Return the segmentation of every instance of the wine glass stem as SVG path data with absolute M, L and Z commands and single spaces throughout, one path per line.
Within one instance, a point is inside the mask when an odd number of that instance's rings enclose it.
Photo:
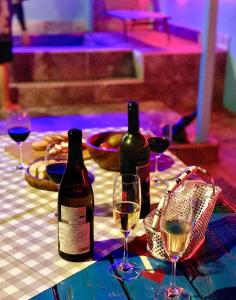
M 53 224 L 57 223 L 58 219 L 58 213 L 56 208 L 55 210 L 48 213 L 47 212 L 46 219 L 47 223 L 52 224 Z M 56 184 L 58 189 L 58 193 L 59 192 L 60 184 Z M 58 194 L 57 192 L 57 196 L 58 198 Z
M 154 179 L 157 180 L 158 178 L 158 166 L 160 155 L 161 154 L 156 154 L 155 157 L 155 172 Z
M 22 168 L 23 166 L 23 162 L 22 147 L 22 142 L 20 142 L 16 145 L 18 145 L 19 153 L 19 159 L 18 168 Z
M 124 246 L 123 257 L 122 261 L 123 267 L 124 268 L 129 265 L 128 260 L 128 237 L 129 233 L 127 232 L 125 232 L 124 241 Z
M 170 287 L 169 291 L 171 295 L 171 296 L 178 295 L 178 293 L 176 289 L 176 282 L 175 284 L 176 278 L 176 260 L 175 260 L 173 261 L 172 262 L 172 269 L 171 276 Z

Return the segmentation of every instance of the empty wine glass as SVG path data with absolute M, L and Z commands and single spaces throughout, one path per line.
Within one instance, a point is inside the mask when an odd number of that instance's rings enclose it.
M 182 287 L 176 286 L 175 280 L 176 278 L 176 264 L 180 257 L 183 255 L 189 244 L 192 230 L 193 217 L 192 204 L 191 198 L 176 192 L 170 196 L 165 207 L 160 220 L 160 229 L 163 246 L 164 249 L 170 259 L 172 264 L 172 268 L 171 281 L 169 286 L 162 288 L 158 288 L 155 295 L 156 299 L 166 299 L 164 300 L 173 299 L 188 299 L 190 298 L 187 292 Z
M 23 142 L 27 139 L 31 131 L 31 124 L 30 117 L 27 111 L 23 109 L 17 109 L 19 110 L 12 111 L 8 113 L 6 121 L 7 132 L 10 137 L 15 141 L 18 147 L 19 151 L 19 161 L 17 167 L 16 165 L 16 169 L 21 170 L 26 168 L 27 167 L 23 162 L 22 146 Z
M 161 185 L 168 185 L 168 184 L 167 180 L 164 180 L 160 178 L 159 165 L 160 159 L 165 150 L 167 150 L 171 142 L 172 138 L 172 127 L 170 123 L 162 123 L 164 124 L 159 124 L 155 131 L 155 136 L 153 136 L 148 139 L 150 150 L 156 153 L 155 158 L 155 168 L 153 178 L 153 180 L 156 184 Z
M 66 142 L 56 142 L 48 145 L 45 152 L 45 164 L 46 172 L 49 178 L 57 185 L 59 191 L 59 187 L 66 167 L 68 156 L 68 143 Z M 57 215 L 56 210 L 52 212 L 48 213 L 46 217 L 48 223 L 53 223 L 57 222 Z
M 123 258 L 121 262 L 116 262 L 111 265 L 110 271 L 113 276 L 121 280 L 131 280 L 139 277 L 141 273 L 141 269 L 135 263 L 128 261 L 128 238 L 130 234 L 134 229 L 138 221 L 140 216 L 141 202 L 141 197 L 140 178 L 136 175 L 128 175 L 118 175 L 115 179 L 114 183 L 113 196 L 113 217 L 117 226 L 121 231 L 124 236 L 124 247 Z

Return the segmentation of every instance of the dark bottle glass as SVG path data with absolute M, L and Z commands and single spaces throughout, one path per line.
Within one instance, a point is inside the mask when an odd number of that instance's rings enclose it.
M 69 261 L 83 261 L 93 256 L 94 242 L 94 200 L 92 188 L 89 180 L 88 173 L 84 163 L 82 152 L 82 131 L 78 129 L 72 129 L 68 131 L 68 161 L 66 167 L 60 186 L 58 196 L 58 250 L 61 257 Z
M 174 142 L 179 143 L 187 143 L 189 142 L 187 138 L 186 127 L 196 118 L 197 112 L 195 111 L 190 114 L 185 116 L 184 116 L 181 118 L 173 125 L 172 130 L 172 138 Z M 165 128 L 165 126 L 163 129 L 164 132 Z
M 141 211 L 140 218 L 144 218 L 150 211 L 150 169 L 149 156 L 150 152 L 149 148 L 149 144 L 145 136 L 140 133 L 139 128 L 139 107 L 137 102 L 133 101 L 128 101 L 128 131 L 123 138 L 120 145 L 120 170 L 121 174 L 135 174 L 140 177 L 141 185 L 141 196 L 142 200 L 141 205 Z

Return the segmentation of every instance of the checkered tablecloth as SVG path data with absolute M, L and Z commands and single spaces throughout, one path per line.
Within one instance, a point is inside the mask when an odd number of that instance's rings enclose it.
M 4 147 L 14 142 L 7 136 L 0 136 L 1 149 L 0 147 L 0 299 L 15 299 L 19 300 L 28 299 L 59 282 L 78 271 L 93 263 L 93 261 L 74 263 L 68 262 L 60 258 L 57 251 L 57 229 L 55 224 L 48 224 L 45 219 L 47 213 L 56 209 L 57 197 L 57 193 L 33 188 L 24 180 L 24 173 L 15 170 L 17 160 L 5 151 Z M 112 189 L 114 176 L 118 173 L 106 171 L 102 169 L 92 160 L 87 160 L 86 165 L 89 171 L 93 173 L 95 177 L 93 188 L 95 200 L 95 248 L 96 258 L 102 257 L 109 253 L 116 248 L 122 245 L 122 238 L 119 230 L 115 227 L 112 215 Z M 171 167 L 162 173 L 163 177 L 174 177 L 185 169 L 185 165 L 174 156 L 169 153 L 167 154 L 173 159 L 174 163 Z M 152 202 L 158 202 L 163 190 L 153 187 L 151 189 L 151 198 Z M 32 133 L 27 141 L 40 140 L 46 134 L 50 134 L 50 132 L 45 133 Z M 145 233 L 141 219 L 133 235 L 140 235 Z M 97 130 L 84 130 L 84 136 L 96 131 Z M 123 128 L 115 128 L 120 131 Z

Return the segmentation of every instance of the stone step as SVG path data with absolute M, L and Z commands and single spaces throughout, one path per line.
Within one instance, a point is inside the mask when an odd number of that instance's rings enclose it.
M 11 85 L 13 100 L 30 108 L 37 107 L 44 108 L 59 106 L 97 103 L 114 103 L 123 102 L 133 98 L 143 101 L 153 100 L 163 102 L 170 107 L 181 106 L 183 110 L 190 111 L 195 110 L 197 101 L 199 68 L 201 53 L 197 52 L 186 53 L 158 52 L 131 50 L 100 50 L 91 49 L 86 51 L 64 50 L 60 48 L 46 52 L 41 50 L 33 52 L 29 49 L 23 52 L 17 51 L 13 67 L 13 76 Z M 213 106 L 222 106 L 226 59 L 226 53 L 218 50 L 216 59 L 213 99 Z
M 124 78 L 122 79 L 96 80 L 82 81 L 62 81 L 40 82 L 23 82 L 11 83 L 11 87 L 13 99 L 22 105 L 28 107 L 43 106 L 48 107 L 52 107 L 55 105 L 77 105 L 80 103 L 114 103 L 127 101 L 127 99 L 135 98 L 136 99 L 146 99 L 150 93 L 141 79 Z
M 44 48 L 30 47 L 19 50 L 15 50 L 14 55 L 14 60 L 12 64 L 12 75 L 11 82 L 18 82 L 53 81 L 90 80 L 130 77 L 136 77 L 133 54 L 131 50 L 81 50 L 74 48 Z

